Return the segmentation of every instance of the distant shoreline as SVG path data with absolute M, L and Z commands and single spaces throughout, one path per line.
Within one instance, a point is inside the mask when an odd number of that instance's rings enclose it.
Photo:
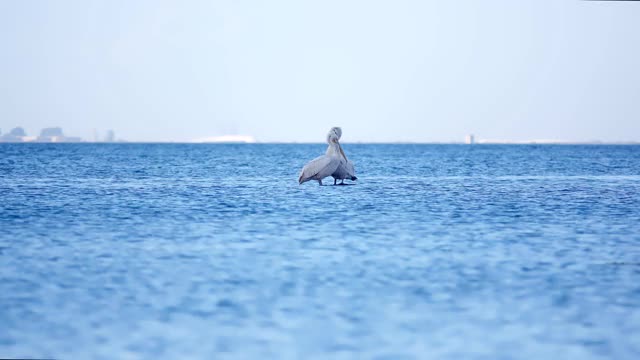
M 472 144 L 468 144 L 461 142 L 344 142 L 344 144 L 359 145 L 458 145 L 471 147 L 475 146 L 496 145 L 520 145 L 524 146 L 529 145 L 551 145 L 555 146 L 560 145 L 593 145 L 591 146 L 605 145 L 609 146 L 614 145 L 626 146 L 631 145 L 640 145 L 640 142 L 629 141 L 631 142 L 481 142 Z M 200 142 L 178 141 L 131 141 L 109 142 L 94 142 L 90 141 L 70 142 L 37 142 L 0 142 L 0 145 L 7 144 L 53 144 L 57 145 L 72 144 L 91 144 L 114 145 L 139 144 L 179 144 L 202 145 L 303 145 L 324 144 L 324 142 L 253 142 L 249 143 L 241 142 Z

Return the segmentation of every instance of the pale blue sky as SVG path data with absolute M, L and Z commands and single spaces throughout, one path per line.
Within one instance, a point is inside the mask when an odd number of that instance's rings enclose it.
M 0 127 L 3 133 L 20 124 L 33 136 L 45 126 L 62 126 L 66 134 L 91 139 L 94 127 L 102 134 L 113 128 L 118 137 L 134 141 L 187 141 L 195 138 L 228 134 L 249 134 L 261 141 L 322 141 L 330 126 L 343 126 L 345 141 L 461 141 L 466 133 L 474 133 L 478 138 L 522 140 L 535 139 L 627 141 L 640 139 L 640 2 L 587 2 L 570 0 L 500 1 L 329 1 L 178 1 L 0 0 Z

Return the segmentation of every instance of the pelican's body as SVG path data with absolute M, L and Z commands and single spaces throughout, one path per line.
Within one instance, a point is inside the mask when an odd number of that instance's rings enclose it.
M 321 186 L 322 184 L 322 179 L 332 175 L 336 170 L 340 164 L 341 160 L 342 160 L 341 149 L 338 142 L 338 137 L 336 132 L 330 131 L 327 137 L 327 142 L 329 143 L 329 147 L 324 155 L 321 156 L 314 159 L 305 165 L 302 170 L 299 177 L 299 184 L 312 180 L 317 180 Z
M 358 179 L 355 175 L 355 171 L 353 162 L 344 158 L 342 158 L 340 163 L 338 167 L 331 176 L 334 178 L 334 186 L 338 180 L 342 180 L 342 184 L 344 184 L 344 180 L 347 179 L 354 181 Z
M 330 132 L 333 131 L 337 135 L 338 139 L 338 145 L 340 149 L 340 153 L 342 157 L 340 163 L 338 167 L 331 176 L 334 178 L 334 186 L 337 182 L 337 180 L 342 180 L 341 184 L 344 184 L 344 180 L 347 179 L 354 181 L 358 179 L 355 175 L 355 170 L 353 162 L 347 159 L 346 155 L 342 149 L 339 143 L 339 139 L 341 138 L 342 132 L 341 128 L 337 127 L 333 127 Z
M 355 171 L 353 163 L 348 160 L 339 142 L 342 132 L 340 127 L 334 127 L 329 132 L 327 136 L 328 147 L 325 155 L 315 158 L 303 167 L 299 177 L 299 183 L 301 184 L 307 181 L 314 180 L 318 181 L 322 186 L 322 179 L 329 176 L 334 177 L 334 186 L 339 178 L 344 185 L 344 179 L 356 180 Z

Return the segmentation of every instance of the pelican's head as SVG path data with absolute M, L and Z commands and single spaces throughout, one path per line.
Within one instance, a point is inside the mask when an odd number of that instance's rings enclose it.
M 327 142 L 330 143 L 337 143 L 341 137 L 342 133 L 342 131 L 340 127 L 332 127 L 327 135 Z

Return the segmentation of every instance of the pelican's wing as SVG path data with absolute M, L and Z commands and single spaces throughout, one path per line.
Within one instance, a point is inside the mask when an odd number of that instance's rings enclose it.
M 304 166 L 300 174 L 299 179 L 300 184 L 309 180 L 316 175 L 328 167 L 332 166 L 336 159 L 331 157 L 332 156 L 323 155 L 312 160 Z
M 333 171 L 332 176 L 336 179 L 345 179 L 347 175 L 346 160 L 345 162 L 344 158 L 340 158 L 340 161 L 338 166 L 334 172 Z
M 346 162 L 342 159 L 339 166 L 336 170 L 332 175 L 335 179 L 344 179 L 357 180 L 357 176 L 356 178 L 355 173 L 354 165 L 352 161 L 346 161 Z
M 347 173 L 350 177 L 355 177 L 355 172 L 354 163 L 350 160 L 346 162 L 345 166 Z

